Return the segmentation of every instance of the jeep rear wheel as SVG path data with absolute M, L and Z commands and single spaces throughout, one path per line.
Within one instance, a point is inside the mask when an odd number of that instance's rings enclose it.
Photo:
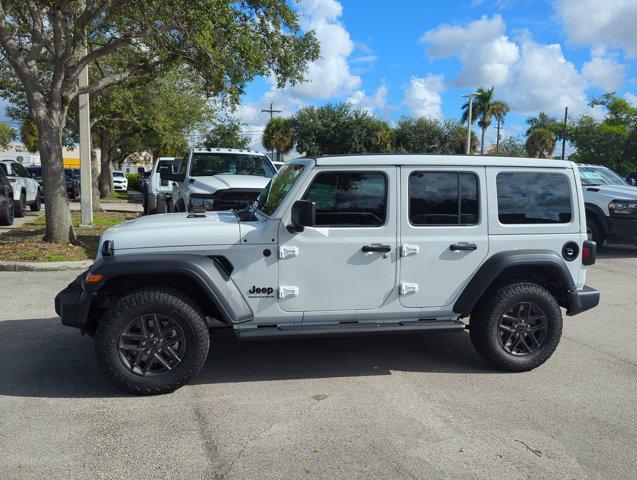
M 480 355 L 496 368 L 507 371 L 526 371 L 536 368 L 550 358 L 560 340 L 562 328 L 562 318 L 559 305 L 551 293 L 539 285 L 532 283 L 515 283 L 490 290 L 476 307 L 470 318 L 470 335 L 472 343 Z
M 104 372 L 119 388 L 134 394 L 159 394 L 171 392 L 187 383 L 199 372 L 206 359 L 210 343 L 208 329 L 203 315 L 192 301 L 177 291 L 159 288 L 138 290 L 120 299 L 113 308 L 106 313 L 98 325 L 95 338 L 98 363 Z
M 25 216 L 26 212 L 26 196 L 24 192 L 22 192 L 19 199 L 17 203 L 14 202 L 14 216 L 17 218 L 21 218 Z

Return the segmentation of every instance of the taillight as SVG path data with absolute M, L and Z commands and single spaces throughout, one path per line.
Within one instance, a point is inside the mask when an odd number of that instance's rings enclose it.
M 595 242 L 587 240 L 583 243 L 582 252 L 582 265 L 594 265 L 596 258 L 596 249 L 597 247 Z

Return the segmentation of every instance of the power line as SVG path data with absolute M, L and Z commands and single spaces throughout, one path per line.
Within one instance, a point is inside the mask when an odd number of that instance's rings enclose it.
M 275 113 L 280 113 L 283 111 L 279 110 L 274 110 L 273 107 L 273 102 L 271 102 L 269 108 L 270 109 L 263 109 L 262 108 L 261 113 L 269 113 L 270 115 L 270 121 L 272 121 L 274 112 Z M 274 160 L 274 144 L 272 149 L 271 156 L 271 160 Z

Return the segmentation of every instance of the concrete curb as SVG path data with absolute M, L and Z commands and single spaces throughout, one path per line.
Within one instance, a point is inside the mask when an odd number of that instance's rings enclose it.
M 20 262 L 0 261 L 0 271 L 55 271 L 78 270 L 84 270 L 89 268 L 92 264 L 94 260 L 83 260 L 81 261 L 46 262 Z

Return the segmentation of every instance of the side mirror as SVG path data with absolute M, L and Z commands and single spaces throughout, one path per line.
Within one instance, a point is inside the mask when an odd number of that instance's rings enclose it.
M 305 227 L 310 227 L 316 225 L 316 205 L 314 202 L 307 200 L 298 200 L 293 203 L 291 214 L 291 224 L 287 228 L 291 233 L 302 232 Z
M 171 173 L 167 171 L 160 170 L 160 177 L 162 180 L 178 182 L 183 182 L 185 178 L 185 174 L 175 173 Z

